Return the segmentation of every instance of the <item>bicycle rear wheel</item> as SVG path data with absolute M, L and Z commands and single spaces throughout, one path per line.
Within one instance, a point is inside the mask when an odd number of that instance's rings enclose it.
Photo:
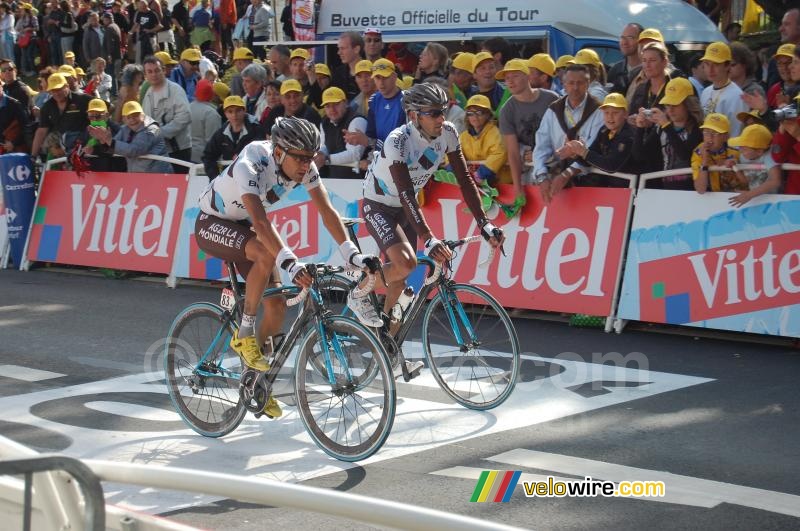
M 508 314 L 494 298 L 484 291 L 471 285 L 454 284 L 449 286 L 440 286 L 439 293 L 431 300 L 423 316 L 422 329 L 423 346 L 432 374 L 440 386 L 453 400 L 467 408 L 479 410 L 488 410 L 501 404 L 511 395 L 518 376 L 520 363 L 519 345 L 515 329 Z
M 300 416 L 308 432 L 317 445 L 329 455 L 337 459 L 350 462 L 362 460 L 374 454 L 385 442 L 393 425 L 396 403 L 396 390 L 392 373 L 382 348 L 372 333 L 359 323 L 341 316 L 332 316 L 324 319 L 324 339 L 316 326 L 300 342 L 295 375 L 295 393 Z
M 170 397 L 176 409 L 186 424 L 199 434 L 209 437 L 219 437 L 231 432 L 240 424 L 247 411 L 239 398 L 239 377 L 243 368 L 240 359 L 228 346 L 233 333 L 233 323 L 224 324 L 225 318 L 222 308 L 211 303 L 197 303 L 186 308 L 175 319 L 168 335 L 164 359 L 166 382 Z

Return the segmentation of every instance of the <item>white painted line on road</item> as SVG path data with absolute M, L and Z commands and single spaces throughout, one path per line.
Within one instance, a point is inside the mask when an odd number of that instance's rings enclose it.
M 570 456 L 524 449 L 517 449 L 487 458 L 488 460 L 518 467 L 523 467 L 582 477 L 587 476 L 592 478 L 616 482 L 625 481 L 663 481 L 666 488 L 666 496 L 662 498 L 637 498 L 649 501 L 662 501 L 711 508 L 723 503 L 728 503 L 796 517 L 800 517 L 800 496 L 670 473 L 639 468 Z
M 114 415 L 144 420 L 159 421 L 181 421 L 181 418 L 177 412 L 166 411 L 162 409 L 149 407 L 143 405 L 106 401 L 93 401 L 84 403 L 86 407 L 93 410 Z
M 64 374 L 16 365 L 0 365 L 0 376 L 30 382 L 35 382 L 67 376 Z

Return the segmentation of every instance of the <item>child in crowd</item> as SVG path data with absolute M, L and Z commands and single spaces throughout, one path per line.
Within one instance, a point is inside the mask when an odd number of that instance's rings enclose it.
M 728 146 L 730 126 L 728 118 L 724 115 L 719 113 L 709 113 L 702 125 L 703 141 L 693 152 L 691 163 L 695 190 L 702 194 L 709 190 L 714 191 L 745 191 L 749 188 L 735 176 L 735 172 L 725 171 L 711 171 L 710 166 L 725 166 L 729 160 L 738 160 L 738 152 Z
M 738 164 L 754 164 L 763 165 L 765 169 L 755 170 L 743 170 L 739 168 L 735 160 L 726 161 L 726 165 L 732 169 L 740 184 L 746 185 L 749 189 L 733 197 L 729 201 L 732 206 L 740 207 L 758 195 L 775 192 L 780 188 L 781 180 L 781 169 L 774 161 L 769 150 L 772 140 L 772 134 L 765 126 L 756 124 L 745 127 L 739 137 L 731 138 L 729 142 L 730 146 L 739 148 L 739 155 Z
M 511 184 L 510 170 L 506 164 L 506 148 L 499 130 L 497 126 L 492 119 L 493 113 L 489 99 L 483 95 L 474 95 L 467 101 L 466 110 L 467 129 L 460 134 L 460 141 L 463 153 L 467 161 L 483 161 L 478 164 L 469 164 L 470 173 L 479 185 L 484 182 L 494 187 L 497 183 Z
M 628 165 L 634 142 L 634 129 L 627 121 L 628 113 L 628 106 L 625 96 L 619 93 L 611 93 L 605 97 L 600 108 L 603 112 L 604 124 L 591 146 L 587 146 L 582 140 L 572 140 L 567 142 L 566 146 L 582 163 L 610 173 L 617 172 L 627 172 L 635 170 Z M 579 186 L 608 187 L 626 187 L 629 183 L 625 179 L 590 173 L 577 176 L 574 183 Z

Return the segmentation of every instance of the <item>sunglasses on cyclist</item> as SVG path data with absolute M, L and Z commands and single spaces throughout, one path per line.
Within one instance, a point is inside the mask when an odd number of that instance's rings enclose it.
M 429 116 L 433 118 L 438 118 L 444 116 L 446 110 L 442 109 L 431 109 L 433 110 L 425 111 L 418 111 L 418 114 L 422 116 Z
M 316 153 L 312 155 L 308 155 L 286 151 L 286 154 L 292 158 L 300 164 L 310 164 L 313 160 Z

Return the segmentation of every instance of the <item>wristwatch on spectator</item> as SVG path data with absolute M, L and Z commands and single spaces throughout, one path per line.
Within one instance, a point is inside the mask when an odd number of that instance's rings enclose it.
M 535 182 L 533 183 L 538 185 L 541 184 L 548 179 L 548 174 L 546 173 L 541 173 L 537 175 L 536 174 L 533 180 Z

